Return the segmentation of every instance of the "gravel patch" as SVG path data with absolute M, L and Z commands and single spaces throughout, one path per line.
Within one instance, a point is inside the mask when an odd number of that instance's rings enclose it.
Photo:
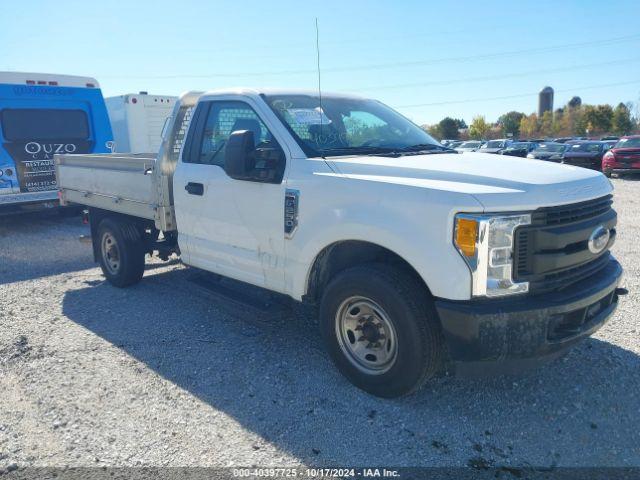
M 640 181 L 615 178 L 615 206 L 619 214 L 618 239 L 613 251 L 626 269 L 624 285 L 631 291 L 608 324 L 561 359 L 526 374 L 475 379 L 439 378 L 411 397 L 384 401 L 355 389 L 336 371 L 323 351 L 313 309 L 293 305 L 273 316 L 219 301 L 193 285 L 193 271 L 176 262 L 149 264 L 143 282 L 123 291 L 107 284 L 93 261 L 90 246 L 77 240 L 89 230 L 78 221 L 49 215 L 32 215 L 0 220 L 0 468 L 28 466 L 293 466 L 297 465 L 488 466 L 640 466 L 640 403 L 636 397 L 640 389 L 640 253 Z

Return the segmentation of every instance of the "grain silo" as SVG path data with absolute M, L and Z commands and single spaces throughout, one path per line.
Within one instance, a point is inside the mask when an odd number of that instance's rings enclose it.
M 538 117 L 541 118 L 546 111 L 553 111 L 553 105 L 554 91 L 550 86 L 546 86 L 539 92 L 538 107 Z

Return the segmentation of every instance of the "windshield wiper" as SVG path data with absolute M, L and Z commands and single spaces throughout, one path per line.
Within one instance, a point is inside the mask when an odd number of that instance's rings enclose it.
M 390 156 L 397 157 L 405 155 L 447 153 L 458 153 L 457 151 L 443 146 L 432 144 L 418 144 L 410 146 L 402 147 L 365 146 L 356 146 L 338 147 L 319 150 L 323 156 L 327 154 L 362 154 L 369 155 Z
M 357 154 L 359 153 L 369 155 L 401 155 L 402 153 L 399 149 L 390 147 L 368 146 L 350 146 L 346 147 L 338 147 L 318 150 L 323 156 L 329 153 L 342 154 Z
M 417 144 L 399 149 L 403 152 L 422 153 L 459 153 L 455 150 L 441 145 L 431 144 Z

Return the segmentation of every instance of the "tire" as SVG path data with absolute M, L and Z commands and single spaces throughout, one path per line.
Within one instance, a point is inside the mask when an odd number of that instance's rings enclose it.
M 612 174 L 612 171 L 608 169 L 604 169 L 602 172 L 607 178 L 611 178 Z
M 443 342 L 437 314 L 432 301 L 423 284 L 411 276 L 397 269 L 381 264 L 368 264 L 351 268 L 339 273 L 328 285 L 324 291 L 320 307 L 320 328 L 327 350 L 338 369 L 356 386 L 367 392 L 379 397 L 392 398 L 408 394 L 418 389 L 440 369 L 443 356 Z
M 140 230 L 135 224 L 107 218 L 98 224 L 96 243 L 99 262 L 104 275 L 111 284 L 120 288 L 128 287 L 139 282 L 143 276 L 145 264 L 145 249 Z

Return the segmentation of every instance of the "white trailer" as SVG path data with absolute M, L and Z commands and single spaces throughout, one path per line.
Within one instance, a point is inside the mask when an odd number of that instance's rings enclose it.
M 165 95 L 150 95 L 145 92 L 141 92 L 137 94 L 128 94 L 105 98 L 106 104 L 111 123 L 114 139 L 113 151 L 117 153 L 125 152 L 130 153 L 157 153 L 162 141 L 162 131 L 167 119 L 171 114 L 176 101 L 178 97 Z

